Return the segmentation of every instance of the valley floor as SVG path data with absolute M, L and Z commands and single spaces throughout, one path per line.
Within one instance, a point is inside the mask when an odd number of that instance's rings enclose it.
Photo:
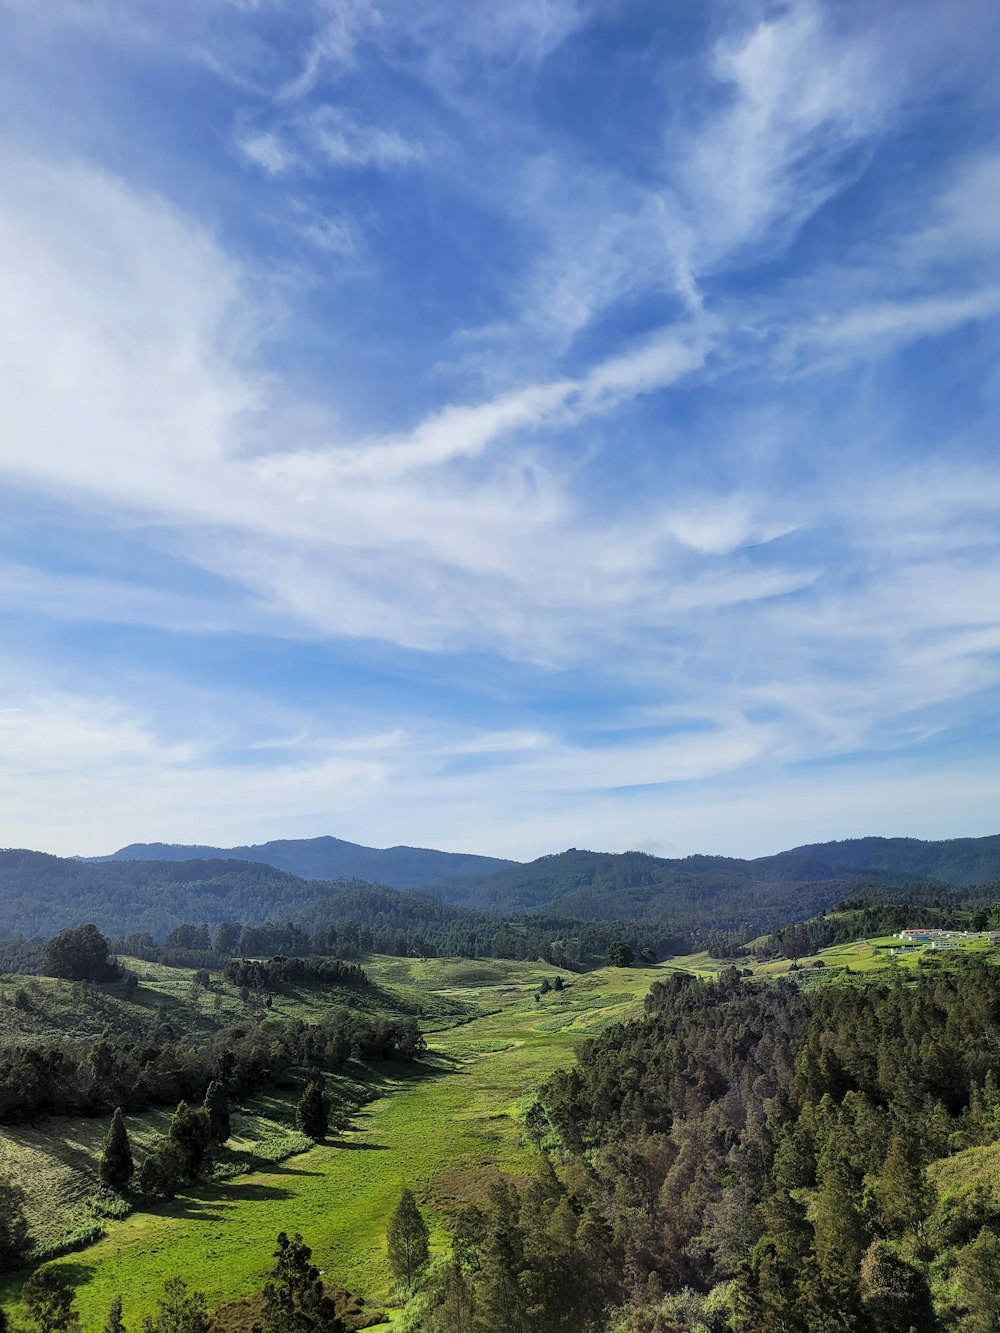
M 386 1065 L 384 1093 L 355 1116 L 348 1133 L 266 1170 L 202 1188 L 108 1226 L 108 1235 L 83 1250 L 56 1260 L 76 1282 L 83 1333 L 97 1333 L 116 1294 L 123 1296 L 125 1321 L 132 1328 L 152 1309 L 166 1277 L 178 1273 L 214 1306 L 259 1290 L 270 1267 L 276 1233 L 301 1231 L 326 1277 L 377 1305 L 392 1306 L 394 1295 L 385 1252 L 385 1228 L 403 1187 L 411 1187 L 432 1226 L 432 1243 L 442 1252 L 446 1244 L 445 1217 L 455 1208 L 484 1196 L 492 1171 L 529 1172 L 533 1163 L 517 1118 L 536 1087 L 557 1068 L 568 1065 L 579 1042 L 608 1024 L 636 1015 L 651 984 L 663 974 L 662 968 L 606 969 L 579 977 L 566 974 L 567 988 L 535 998 L 540 981 L 557 973 L 542 963 L 385 959 L 365 965 L 376 982 L 403 995 L 430 995 L 474 1005 L 478 1016 L 463 1024 L 430 1034 L 428 1058 L 421 1066 Z M 15 1303 L 21 1275 L 0 1289 L 0 1301 Z M 47 1127 L 54 1146 L 60 1131 L 57 1121 Z

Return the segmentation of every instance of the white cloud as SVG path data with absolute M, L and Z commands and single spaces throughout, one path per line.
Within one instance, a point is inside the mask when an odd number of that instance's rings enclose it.
M 324 106 L 311 111 L 303 129 L 324 159 L 335 166 L 374 166 L 384 169 L 408 165 L 422 161 L 425 155 L 422 147 L 392 130 L 387 130 L 377 126 L 360 124 L 344 107 Z
M 298 163 L 298 156 L 274 130 L 255 133 L 248 133 L 238 140 L 238 148 L 246 158 L 272 175 L 283 175 Z

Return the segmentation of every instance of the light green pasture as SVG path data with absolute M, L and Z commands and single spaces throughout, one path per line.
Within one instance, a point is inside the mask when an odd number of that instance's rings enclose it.
M 122 1295 L 126 1321 L 132 1328 L 152 1307 L 166 1277 L 177 1273 L 215 1305 L 258 1290 L 269 1268 L 276 1233 L 300 1231 L 314 1250 L 315 1259 L 331 1280 L 380 1303 L 394 1298 L 385 1252 L 385 1228 L 403 1187 L 411 1187 L 428 1215 L 436 1248 L 445 1245 L 444 1219 L 456 1206 L 484 1195 L 492 1171 L 529 1173 L 534 1161 L 519 1132 L 518 1111 L 541 1081 L 572 1061 L 574 1050 L 590 1033 L 639 1012 L 645 993 L 663 969 L 603 970 L 582 977 L 563 972 L 567 989 L 535 999 L 539 982 L 558 973 L 542 964 L 378 959 L 369 970 L 376 981 L 433 1010 L 433 999 L 472 1005 L 481 1016 L 429 1036 L 432 1050 L 425 1069 L 386 1065 L 384 1094 L 356 1117 L 352 1129 L 335 1143 L 319 1146 L 276 1167 L 204 1188 L 110 1226 L 106 1237 L 78 1253 L 58 1260 L 77 1284 L 83 1333 L 98 1333 L 113 1297 Z M 0 1299 L 14 1300 L 19 1283 L 0 1288 Z

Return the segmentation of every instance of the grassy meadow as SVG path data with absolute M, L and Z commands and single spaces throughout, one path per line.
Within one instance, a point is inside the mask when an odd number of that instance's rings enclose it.
M 379 1305 L 392 1306 L 395 1295 L 385 1256 L 385 1229 L 402 1187 L 412 1187 L 431 1224 L 434 1245 L 443 1251 L 447 1213 L 482 1196 L 495 1169 L 520 1174 L 532 1171 L 532 1154 L 523 1141 L 518 1117 L 536 1085 L 558 1067 L 568 1065 L 579 1042 L 604 1026 L 638 1012 L 647 989 L 667 968 L 605 969 L 581 976 L 562 973 L 567 988 L 536 998 L 540 982 L 559 973 L 543 963 L 387 958 L 366 962 L 375 1003 L 420 1016 L 431 1049 L 421 1066 L 387 1064 L 379 1070 L 372 1100 L 339 1138 L 235 1179 L 205 1185 L 169 1202 L 106 1225 L 107 1235 L 80 1251 L 57 1259 L 76 1283 L 83 1331 L 97 1333 L 113 1298 L 121 1293 L 130 1327 L 152 1308 L 166 1276 L 178 1273 L 216 1305 L 252 1293 L 264 1282 L 278 1230 L 302 1231 L 327 1278 Z M 84 1218 L 94 1186 L 94 1166 L 106 1125 L 103 1121 L 51 1121 L 30 1130 L 4 1130 L 0 1137 L 0 1170 L 29 1186 L 39 1213 L 62 1224 Z M 239 998 L 225 995 L 219 1010 L 209 998 L 195 1015 L 187 998 L 191 974 L 143 965 L 144 1005 L 200 1025 L 221 1021 Z M 289 1134 L 291 1107 L 272 1099 L 250 1107 L 236 1120 L 237 1148 L 247 1150 Z M 304 1017 L 330 999 L 304 990 L 276 997 L 273 1012 Z M 129 1131 L 138 1145 L 165 1128 L 166 1111 L 129 1118 Z M 14 1306 L 24 1273 L 0 1286 L 0 1301 Z M 65 985 L 36 980 L 39 987 Z

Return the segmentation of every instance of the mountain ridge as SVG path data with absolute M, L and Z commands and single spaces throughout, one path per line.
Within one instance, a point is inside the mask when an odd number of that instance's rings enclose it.
M 418 888 L 447 879 L 481 876 L 517 863 L 507 859 L 399 845 L 387 848 L 371 848 L 327 835 L 305 839 L 276 839 L 261 843 L 223 848 L 200 844 L 132 843 L 107 856 L 78 858 L 89 863 L 132 861 L 175 862 L 193 860 L 227 860 L 270 865 L 306 880 L 360 879 L 402 890 Z

